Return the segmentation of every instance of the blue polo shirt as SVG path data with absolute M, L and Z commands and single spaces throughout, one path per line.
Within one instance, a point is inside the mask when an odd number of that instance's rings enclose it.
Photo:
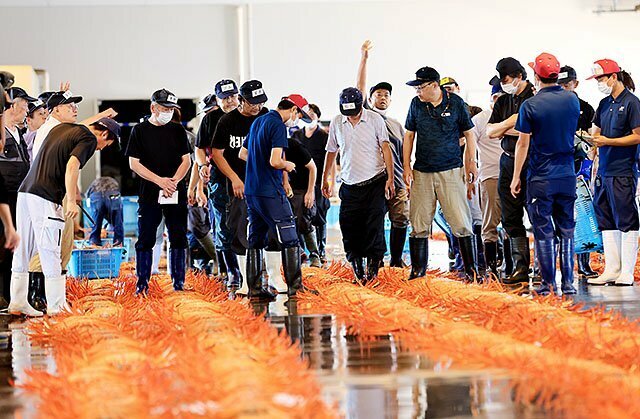
M 559 86 L 544 87 L 534 96 L 526 100 L 520 108 L 515 129 L 524 134 L 531 134 L 528 165 L 528 177 L 529 181 L 556 179 L 568 177 L 575 177 L 574 158 L 574 137 L 580 114 L 580 103 L 577 96 Z
M 245 189 L 245 194 L 251 196 L 276 197 L 285 195 L 282 170 L 274 169 L 270 163 L 271 152 L 273 148 L 281 148 L 286 149 L 288 145 L 287 131 L 280 115 L 276 110 L 271 110 L 266 114 L 256 119 L 251 126 L 250 131 L 244 142 L 243 146 L 248 150 L 248 154 L 246 166 Z
M 462 133 L 474 127 L 465 103 L 460 97 L 454 94 L 449 94 L 442 88 L 443 96 L 442 103 L 435 107 L 431 104 L 422 102 L 416 96 L 412 101 L 408 113 L 405 125 L 406 130 L 416 132 L 416 149 L 414 169 L 426 173 L 439 172 L 461 167 L 463 163 L 460 148 L 460 139 L 463 135 Z
M 632 129 L 640 127 L 640 100 L 625 88 L 622 93 L 615 99 L 610 95 L 601 100 L 594 117 L 594 124 L 601 129 L 601 135 L 610 138 L 619 138 L 632 134 Z M 638 169 L 637 162 L 638 145 L 630 146 L 603 146 L 599 148 L 599 161 L 598 176 L 637 176 Z

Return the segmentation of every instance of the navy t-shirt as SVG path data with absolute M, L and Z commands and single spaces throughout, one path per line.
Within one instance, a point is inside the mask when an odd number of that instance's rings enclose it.
M 246 165 L 245 188 L 245 194 L 251 196 L 276 197 L 285 195 L 282 170 L 273 168 L 270 163 L 272 148 L 279 148 L 286 149 L 288 145 L 287 130 L 278 111 L 272 110 L 266 114 L 256 119 L 253 123 L 243 145 L 249 151 Z
M 413 169 L 426 173 L 439 172 L 461 167 L 463 163 L 459 143 L 464 131 L 470 130 L 474 126 L 463 99 L 454 94 L 450 95 L 442 88 L 443 97 L 441 104 L 435 107 L 431 104 L 422 102 L 416 97 L 412 100 L 405 124 L 405 128 L 416 133 L 416 159 Z
M 618 138 L 631 135 L 633 129 L 640 127 L 640 100 L 626 89 L 615 99 L 610 95 L 601 100 L 594 118 L 594 125 L 600 128 L 603 136 L 610 138 Z M 599 148 L 599 161 L 598 176 L 637 176 L 637 157 L 638 145 L 630 146 L 603 146 Z
M 532 135 L 529 149 L 528 180 L 541 180 L 556 179 L 575 176 L 574 167 L 574 136 L 580 113 L 580 103 L 577 96 L 559 86 L 542 88 L 535 96 L 528 99 L 521 105 L 515 129 L 519 132 Z

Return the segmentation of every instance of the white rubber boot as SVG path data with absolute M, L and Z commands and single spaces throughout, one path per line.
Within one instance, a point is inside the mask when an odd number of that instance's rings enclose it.
M 18 273 L 12 272 L 10 287 L 11 301 L 8 308 L 8 313 L 16 315 L 24 315 L 32 317 L 41 317 L 44 313 L 33 308 L 29 303 L 27 298 L 29 285 L 29 273 Z
M 66 276 L 62 275 L 55 277 L 45 277 L 45 293 L 47 301 L 47 315 L 54 315 L 58 314 L 67 308 L 66 299 Z
M 287 285 L 282 275 L 281 266 L 282 255 L 280 251 L 275 251 L 269 252 L 268 250 L 265 254 L 266 263 L 265 264 L 267 272 L 269 276 L 269 284 L 273 287 L 280 293 L 286 293 L 288 289 Z
M 615 282 L 615 286 L 630 286 L 634 284 L 634 273 L 638 250 L 638 243 L 639 231 L 630 231 L 622 234 L 621 241 L 621 271 L 619 276 Z
M 236 295 L 237 294 L 247 295 L 248 291 L 246 272 L 246 255 L 239 255 L 237 256 L 239 268 L 242 276 L 242 286 L 236 291 Z
M 605 269 L 602 275 L 596 278 L 588 279 L 587 283 L 593 285 L 603 285 L 615 282 L 619 277 L 621 269 L 621 243 L 622 233 L 618 230 L 607 230 L 602 232 L 605 261 Z

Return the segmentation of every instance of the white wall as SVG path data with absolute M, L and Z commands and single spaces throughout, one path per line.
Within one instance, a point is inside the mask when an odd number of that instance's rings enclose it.
M 266 90 L 274 97 L 293 91 L 300 91 L 326 111 L 326 115 L 338 113 L 337 98 L 341 89 L 354 84 L 362 40 L 371 39 L 375 45 L 370 57 L 369 83 L 386 80 L 394 85 L 392 114 L 402 120 L 414 91 L 405 84 L 419 67 L 428 65 L 436 68 L 442 75 L 456 78 L 470 104 L 486 107 L 489 93 L 488 81 L 495 73 L 495 63 L 504 56 L 514 56 L 526 66 L 539 52 L 546 51 L 556 54 L 560 61 L 573 66 L 581 79 L 589 76 L 593 60 L 607 56 L 617 60 L 623 68 L 635 73 L 640 83 L 640 14 L 634 13 L 599 15 L 592 13 L 594 2 L 575 0 L 524 2 L 497 0 L 451 0 L 445 1 L 411 1 L 269 5 L 253 5 L 255 74 L 264 81 Z M 578 92 L 595 106 L 601 97 L 593 82 L 583 82 Z

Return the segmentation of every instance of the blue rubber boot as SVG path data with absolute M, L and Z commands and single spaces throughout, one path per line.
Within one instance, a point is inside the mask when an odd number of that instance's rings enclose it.
M 223 252 L 225 264 L 226 264 L 228 277 L 227 288 L 232 291 L 237 290 L 241 288 L 243 279 L 238 263 L 238 259 L 236 254 L 231 250 L 224 250 Z
M 575 295 L 577 292 L 573 285 L 574 274 L 573 270 L 574 264 L 574 238 L 560 238 L 560 258 L 561 282 L 561 290 L 564 295 Z
M 151 271 L 153 255 L 153 250 L 148 250 L 142 251 L 138 250 L 136 253 L 136 272 L 138 277 L 136 287 L 136 295 L 146 295 L 148 292 L 148 283 L 151 275 Z
M 453 235 L 451 242 L 451 246 L 452 252 L 455 258 L 453 263 L 450 263 L 450 268 L 448 269 L 452 272 L 463 272 L 465 267 L 460 251 L 459 239 Z
M 547 295 L 555 291 L 555 275 L 556 271 L 555 256 L 555 244 L 553 239 L 548 240 L 536 240 L 535 243 L 537 250 L 537 254 L 542 282 L 540 286 L 534 290 L 535 293 L 541 295 Z
M 178 291 L 182 291 L 184 289 L 184 285 L 186 272 L 186 249 L 178 249 L 170 248 L 170 252 L 169 252 L 171 267 L 170 267 L 174 290 Z

